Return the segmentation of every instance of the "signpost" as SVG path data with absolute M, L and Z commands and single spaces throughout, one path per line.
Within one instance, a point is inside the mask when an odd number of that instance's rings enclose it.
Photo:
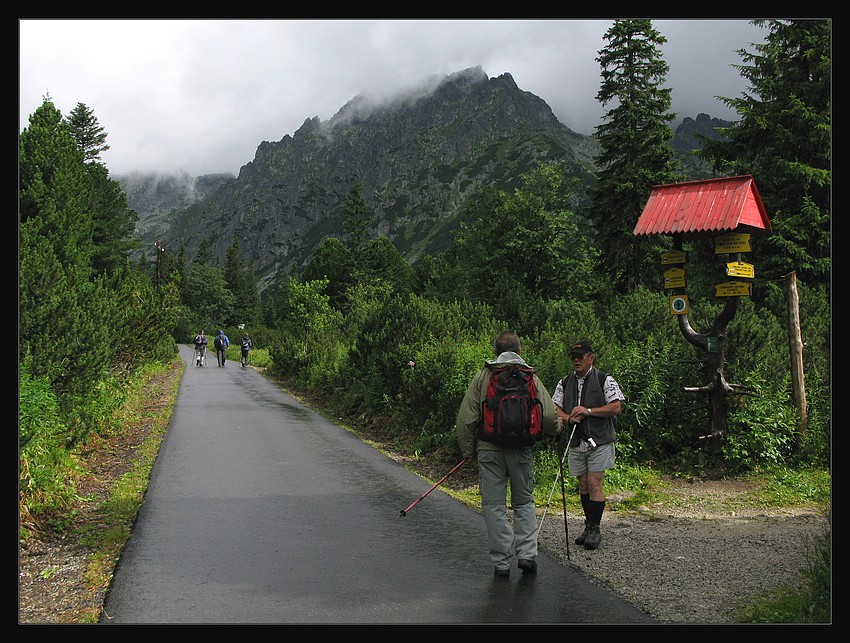
M 721 439 L 726 431 L 727 400 L 734 386 L 728 383 L 724 374 L 726 328 L 738 309 L 741 296 L 752 296 L 755 270 L 753 265 L 742 261 L 742 256 L 751 251 L 750 239 L 760 233 L 771 233 L 771 226 L 752 176 L 742 176 L 686 182 L 678 185 L 665 184 L 655 186 L 634 230 L 634 235 L 651 234 L 672 234 L 672 245 L 659 252 L 669 312 L 676 316 L 679 329 L 687 341 L 702 351 L 699 362 L 703 365 L 707 380 L 703 386 L 685 388 L 685 390 L 707 394 L 711 425 L 711 452 L 720 453 Z M 713 242 L 715 263 L 722 262 L 726 274 L 720 276 L 728 282 L 715 285 L 715 296 L 725 298 L 708 333 L 697 332 L 688 316 L 690 305 L 686 291 L 685 266 L 689 257 L 682 243 L 691 241 L 695 243 Z M 698 268 L 697 272 L 690 271 L 688 288 L 701 285 L 704 273 Z M 702 252 L 692 249 L 702 259 Z
M 687 252 L 680 250 L 673 250 L 662 253 L 661 258 L 661 265 L 678 264 L 683 264 L 687 262 Z
M 726 274 L 731 277 L 750 278 L 754 278 L 754 265 L 739 261 L 726 263 Z
M 664 288 L 666 289 L 685 288 L 685 271 L 680 268 L 674 268 L 664 272 Z
M 715 246 L 715 254 L 721 254 L 747 252 L 751 250 L 749 241 L 751 235 L 744 233 L 728 233 L 714 238 Z
M 668 301 L 671 314 L 680 315 L 689 313 L 689 301 L 687 295 L 674 295 L 669 297 Z
M 748 282 L 731 281 L 715 285 L 715 297 L 752 296 L 752 284 Z

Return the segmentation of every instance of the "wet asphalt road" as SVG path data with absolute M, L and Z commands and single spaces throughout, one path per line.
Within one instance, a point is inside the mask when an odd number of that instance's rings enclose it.
M 509 579 L 495 578 L 488 555 L 483 517 L 437 488 L 403 517 L 399 514 L 432 485 L 295 400 L 253 369 L 229 360 L 224 368 L 217 367 L 213 351 L 202 369 L 191 364 L 192 348 L 181 345 L 180 354 L 188 363 L 172 418 L 152 474 L 144 505 L 115 573 L 101 622 L 112 624 L 400 624 L 567 623 L 650 624 L 654 621 L 634 606 L 541 551 L 538 575 L 527 577 L 514 566 Z

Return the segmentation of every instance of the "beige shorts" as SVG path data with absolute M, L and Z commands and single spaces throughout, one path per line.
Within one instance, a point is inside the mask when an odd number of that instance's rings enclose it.
M 593 448 L 589 448 L 586 452 L 581 452 L 578 447 L 570 447 L 568 455 L 568 463 L 570 475 L 575 476 L 585 475 L 589 472 L 602 472 L 613 467 L 615 463 L 615 442 L 610 442 Z

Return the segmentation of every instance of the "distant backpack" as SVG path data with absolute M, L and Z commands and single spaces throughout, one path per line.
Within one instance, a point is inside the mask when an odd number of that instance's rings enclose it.
M 250 341 L 248 338 L 244 337 L 241 340 L 241 347 L 246 350 L 248 349 L 250 345 Z
M 543 438 L 542 423 L 542 403 L 538 398 L 533 368 L 515 364 L 502 366 L 487 364 L 492 372 L 483 404 L 482 419 L 477 434 L 478 439 L 506 448 L 518 448 L 530 446 Z
M 221 335 L 217 335 L 215 338 L 214 342 L 215 348 L 220 350 L 225 348 L 225 344 L 224 337 Z

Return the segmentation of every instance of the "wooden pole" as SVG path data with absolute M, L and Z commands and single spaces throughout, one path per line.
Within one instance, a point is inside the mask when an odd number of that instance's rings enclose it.
M 798 444 L 807 431 L 808 423 L 808 417 L 803 364 L 803 345 L 801 333 L 799 310 L 799 297 L 796 278 L 796 272 L 792 271 L 786 277 L 787 308 L 792 384 L 792 392 L 798 415 L 797 438 Z
M 157 240 L 155 244 L 156 250 L 156 285 L 158 292 L 161 287 L 161 272 L 162 250 L 162 244 L 161 240 Z

